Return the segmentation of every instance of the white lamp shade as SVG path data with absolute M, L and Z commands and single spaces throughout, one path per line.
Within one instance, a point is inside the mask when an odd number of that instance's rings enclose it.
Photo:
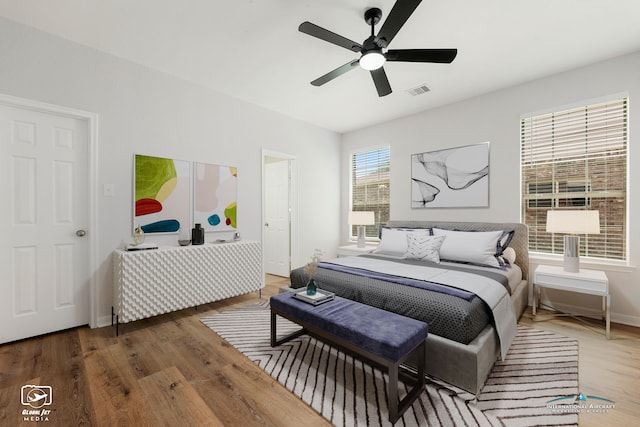
M 349 213 L 348 221 L 350 225 L 374 225 L 375 221 L 374 212 L 372 211 L 353 211 Z
M 600 234 L 599 211 L 595 210 L 552 210 L 547 212 L 547 216 L 546 231 L 550 233 L 587 234 Z

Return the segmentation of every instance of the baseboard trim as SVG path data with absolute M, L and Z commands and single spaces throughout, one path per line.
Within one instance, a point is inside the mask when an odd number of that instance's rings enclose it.
M 102 316 L 98 317 L 98 321 L 97 328 L 105 327 L 107 326 L 111 326 L 112 317 L 110 315 L 108 316 Z

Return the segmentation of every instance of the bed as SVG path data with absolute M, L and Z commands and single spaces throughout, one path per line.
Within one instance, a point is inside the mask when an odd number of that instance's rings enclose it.
M 515 334 L 517 320 L 526 308 L 528 297 L 528 230 L 526 225 L 518 223 L 445 222 L 435 221 L 389 221 L 381 231 L 381 242 L 376 253 L 321 262 L 314 275 L 318 287 L 335 293 L 340 296 L 420 320 L 429 324 L 427 343 L 426 370 L 428 374 L 477 395 L 487 378 L 496 360 L 503 358 Z M 297 289 L 306 286 L 307 276 L 302 267 L 291 272 L 291 288 Z M 489 254 L 487 249 L 495 239 L 495 251 Z

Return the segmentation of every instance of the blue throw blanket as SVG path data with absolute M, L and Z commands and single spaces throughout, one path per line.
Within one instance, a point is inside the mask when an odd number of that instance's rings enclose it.
M 399 284 L 428 290 L 450 295 L 464 299 L 468 301 L 474 297 L 474 293 L 429 281 L 425 281 L 378 272 L 340 265 L 327 262 L 320 262 L 317 266 L 324 268 L 345 273 L 376 279 Z

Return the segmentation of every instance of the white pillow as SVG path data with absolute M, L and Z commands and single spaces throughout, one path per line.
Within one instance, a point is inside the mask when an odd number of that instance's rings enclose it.
M 404 258 L 409 259 L 413 259 L 431 261 L 436 263 L 440 263 L 439 251 L 442 244 L 445 239 L 445 236 L 431 236 L 430 234 L 421 232 L 409 232 L 407 235 L 407 251 L 404 255 Z
M 456 231 L 433 228 L 433 234 L 436 236 L 447 236 L 440 249 L 440 259 L 443 260 L 465 262 L 496 267 L 501 266 L 496 256 L 498 242 L 504 231 L 476 232 Z
M 414 232 L 429 235 L 431 230 L 427 229 L 422 230 L 410 229 L 382 228 L 381 233 L 381 238 L 379 246 L 372 252 L 398 256 L 403 256 L 407 251 L 407 233 Z

